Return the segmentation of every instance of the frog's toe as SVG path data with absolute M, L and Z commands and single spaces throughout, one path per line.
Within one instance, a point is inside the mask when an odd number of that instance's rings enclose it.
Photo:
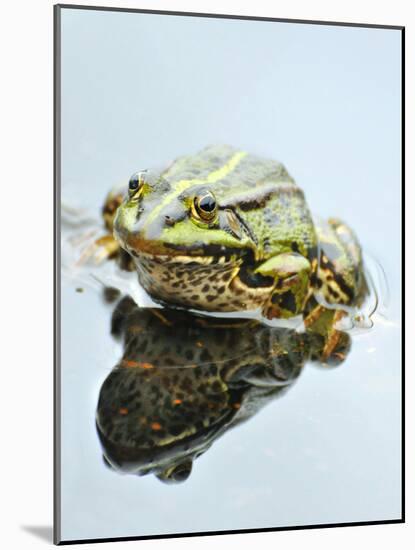
M 321 340 L 320 344 L 314 346 L 314 351 L 312 354 L 311 359 L 318 362 L 324 366 L 335 367 L 343 363 L 351 349 L 351 339 L 350 335 L 342 331 L 332 330 L 326 338 L 321 335 L 315 335 L 316 338 Z
M 342 331 L 334 330 L 330 335 L 323 350 L 322 358 L 324 362 L 330 366 L 336 366 L 342 363 L 348 354 L 350 350 L 351 346 L 351 340 L 350 335 Z

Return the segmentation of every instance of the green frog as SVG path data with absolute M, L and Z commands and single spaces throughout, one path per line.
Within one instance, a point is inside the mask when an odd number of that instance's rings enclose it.
M 281 163 L 223 145 L 209 146 L 195 155 L 180 157 L 161 172 L 139 171 L 130 178 L 128 193 L 124 200 L 111 196 L 107 202 L 113 206 L 104 210 L 108 227 L 113 233 L 112 252 L 119 246 L 133 263 L 142 286 L 155 301 L 171 306 L 206 312 L 233 312 L 260 309 L 264 317 L 282 319 L 302 315 L 306 327 L 327 335 L 327 357 L 335 347 L 338 337 L 335 325 L 348 309 L 361 304 L 367 291 L 360 245 L 351 229 L 337 218 L 317 225 L 313 220 L 302 191 Z
M 228 430 L 251 418 L 272 400 L 283 395 L 293 384 L 308 361 L 321 362 L 324 341 L 318 334 L 271 326 L 252 319 L 203 317 L 183 310 L 148 308 L 139 308 L 128 295 L 117 303 L 112 316 L 112 334 L 123 339 L 123 356 L 102 384 L 98 401 L 96 416 L 97 430 L 102 446 L 105 463 L 116 471 L 138 475 L 154 474 L 163 482 L 172 483 L 185 481 L 190 474 L 194 460 L 209 449 L 215 440 Z M 329 360 L 331 366 L 341 365 L 350 349 L 350 336 L 342 332 L 342 338 Z

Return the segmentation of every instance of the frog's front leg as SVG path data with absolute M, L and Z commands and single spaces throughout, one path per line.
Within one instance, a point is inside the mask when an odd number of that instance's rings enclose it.
M 310 281 L 311 266 L 309 261 L 304 257 L 299 254 L 291 253 L 283 253 L 267 260 L 254 271 L 265 277 L 272 277 L 275 282 L 268 299 L 263 308 L 263 315 L 269 319 L 276 318 L 287 318 L 295 316 L 302 313 L 308 296 Z

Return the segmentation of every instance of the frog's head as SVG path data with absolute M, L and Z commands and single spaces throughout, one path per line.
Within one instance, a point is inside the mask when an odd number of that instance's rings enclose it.
M 114 226 L 114 234 L 121 245 L 134 259 L 142 285 L 152 294 L 171 303 L 179 285 L 182 295 L 188 282 L 189 303 L 194 303 L 190 295 L 209 295 L 206 279 L 211 276 L 211 286 L 217 289 L 230 280 L 245 258 L 256 254 L 256 245 L 249 229 L 229 201 L 222 200 L 214 185 L 195 179 L 185 179 L 171 183 L 162 176 L 148 172 L 138 172 L 130 178 L 128 195 L 117 211 Z
M 160 175 L 145 170 L 132 175 L 129 181 L 128 195 L 118 210 L 115 222 L 115 235 L 123 247 L 134 256 L 142 254 L 163 255 L 170 257 L 191 258 L 197 261 L 198 257 L 203 256 L 204 262 L 231 254 L 238 257 L 255 248 L 254 243 L 246 226 L 234 210 L 226 205 L 222 205 L 213 187 L 196 179 L 183 180 L 171 184 Z

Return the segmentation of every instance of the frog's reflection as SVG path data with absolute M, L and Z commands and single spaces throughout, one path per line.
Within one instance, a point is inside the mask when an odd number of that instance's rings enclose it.
M 123 357 L 106 379 L 101 387 L 96 416 L 98 433 L 107 465 L 118 471 L 141 475 L 153 473 L 164 482 L 181 482 L 189 477 L 194 459 L 206 451 L 216 439 L 230 428 L 253 416 L 270 400 L 282 395 L 298 377 L 307 360 L 319 361 L 325 338 L 315 333 L 301 333 L 288 329 L 270 327 L 254 320 L 199 317 L 183 311 L 137 307 L 131 298 L 125 297 L 117 304 L 112 317 L 112 333 L 123 338 L 124 352 Z M 332 365 L 343 361 L 350 347 L 350 337 L 343 333 L 329 361 Z

